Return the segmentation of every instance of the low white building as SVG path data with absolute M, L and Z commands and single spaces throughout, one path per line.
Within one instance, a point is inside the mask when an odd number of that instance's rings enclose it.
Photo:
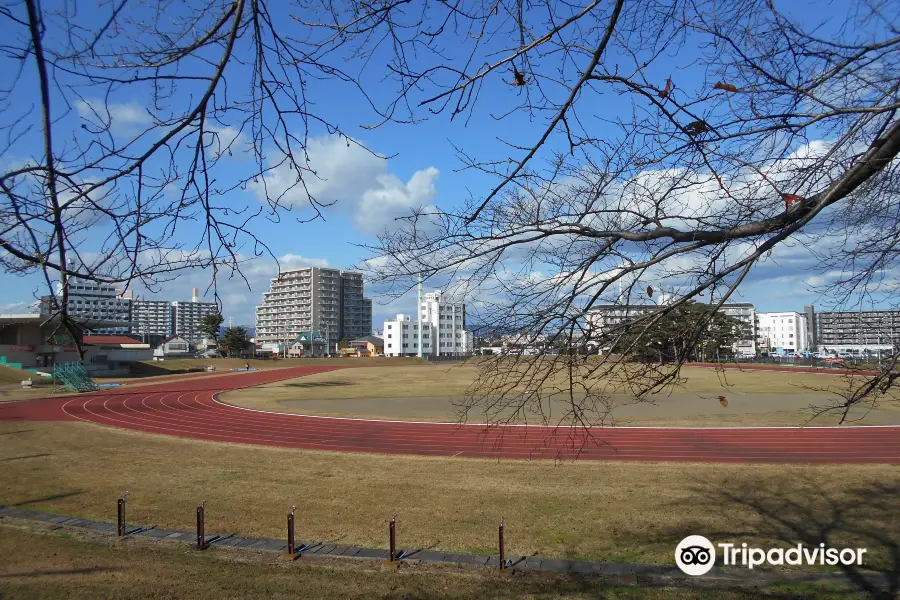
M 385 356 L 418 356 L 418 323 L 412 321 L 410 315 L 398 314 L 395 319 L 384 321 Z M 434 331 L 430 324 L 423 324 L 422 341 L 423 355 L 433 355 Z
M 152 351 L 149 345 L 127 336 L 115 335 L 84 335 L 82 341 L 86 350 L 83 365 L 86 371 L 96 376 L 105 374 L 109 377 L 112 371 L 118 371 L 124 374 L 128 373 L 128 363 L 150 360 L 152 356 Z
M 757 341 L 760 351 L 787 353 L 801 352 L 810 350 L 810 342 L 808 338 L 808 326 L 806 314 L 799 312 L 760 312 L 756 314 L 757 328 Z
M 474 338 L 471 332 L 465 329 L 466 312 L 465 304 L 447 301 L 443 296 L 441 291 L 424 294 L 420 308 L 422 354 L 430 356 L 467 356 L 472 354 Z M 385 321 L 383 330 L 384 352 L 386 356 L 417 356 L 419 352 L 419 322 L 413 320 L 410 315 L 398 314 L 395 319 Z

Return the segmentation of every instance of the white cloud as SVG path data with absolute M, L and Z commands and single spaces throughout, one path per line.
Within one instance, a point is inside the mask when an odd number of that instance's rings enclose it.
M 16 302 L 12 303 L 0 304 L 0 314 L 20 314 L 32 312 L 36 302 Z
M 252 150 L 252 145 L 249 139 L 242 131 L 235 127 L 214 125 L 207 124 L 205 127 L 204 142 L 208 152 L 217 158 L 227 153 L 229 157 L 239 158 L 244 156 Z
M 438 169 L 430 167 L 415 172 L 405 183 L 394 174 L 388 172 L 388 160 L 375 155 L 356 143 L 336 136 L 309 139 L 306 157 L 294 156 L 304 168 L 302 185 L 296 172 L 286 162 L 268 172 L 263 180 L 250 185 L 261 201 L 277 198 L 282 205 L 301 208 L 308 205 L 310 196 L 323 205 L 334 203 L 332 210 L 351 219 L 360 232 L 377 234 L 394 227 L 395 218 L 410 215 L 418 207 L 428 207 L 436 195 L 435 183 L 439 173 Z
M 148 128 L 153 122 L 153 117 L 145 107 L 135 102 L 120 103 L 108 102 L 98 99 L 80 100 L 76 103 L 76 109 L 81 118 L 89 122 L 95 127 L 104 129 L 108 128 L 113 135 L 120 136 L 130 136 L 139 134 Z
M 325 258 L 312 258 L 288 253 L 279 258 L 279 263 L 282 270 L 296 269 L 306 267 L 319 267 L 324 268 L 329 266 L 329 261 Z
M 406 184 L 392 174 L 384 174 L 377 177 L 376 186 L 365 191 L 360 199 L 354 219 L 357 227 L 360 231 L 376 234 L 392 228 L 392 224 L 397 218 L 410 215 L 412 211 L 420 207 L 428 207 L 436 195 L 435 181 L 440 173 L 433 166 L 415 173 Z

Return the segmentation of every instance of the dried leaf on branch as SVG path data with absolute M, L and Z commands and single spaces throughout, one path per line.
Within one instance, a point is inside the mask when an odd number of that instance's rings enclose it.
M 716 83 L 712 88 L 715 89 L 724 91 L 729 92 L 737 92 L 740 90 L 732 84 L 720 81 Z

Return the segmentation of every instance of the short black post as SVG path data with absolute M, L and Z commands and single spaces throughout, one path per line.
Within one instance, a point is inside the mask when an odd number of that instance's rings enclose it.
M 120 499 L 117 500 L 117 530 L 118 536 L 126 536 L 126 504 L 129 493 L 127 490 Z
M 125 504 L 123 498 L 119 498 L 117 502 L 117 535 L 121 537 L 125 535 Z
M 204 550 L 206 546 L 205 539 L 205 501 L 198 506 L 196 512 L 197 534 L 197 550 Z
M 500 563 L 499 570 L 504 570 L 506 565 L 505 556 L 504 533 L 504 521 L 501 517 L 499 528 L 499 561 Z

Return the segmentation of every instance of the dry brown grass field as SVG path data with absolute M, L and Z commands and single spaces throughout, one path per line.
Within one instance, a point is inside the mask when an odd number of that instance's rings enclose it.
M 478 370 L 474 363 L 449 364 L 437 363 L 423 366 L 396 366 L 387 371 L 379 366 L 354 368 L 308 376 L 293 380 L 274 383 L 258 388 L 274 399 L 288 397 L 299 400 L 329 398 L 456 396 L 463 395 L 475 379 Z M 790 394 L 809 392 L 808 387 L 838 386 L 840 378 L 829 375 L 805 373 L 785 373 L 770 371 L 744 371 L 729 369 L 724 372 L 702 367 L 683 367 L 683 374 L 687 381 L 675 391 L 715 394 L 736 391 L 745 392 Z M 555 380 L 556 385 L 564 382 Z
M 344 369 L 227 393 L 219 398 L 226 403 L 253 409 L 300 414 L 381 419 L 455 421 L 461 417 L 454 403 L 464 397 L 477 376 L 477 366 L 470 362 L 463 364 L 442 364 Z M 605 420 L 605 424 L 655 426 L 795 426 L 807 424 L 813 415 L 810 405 L 820 406 L 836 395 L 821 389 L 837 391 L 847 385 L 839 375 L 730 369 L 724 371 L 700 367 L 685 367 L 682 372 L 686 381 L 667 392 L 650 397 L 648 402 L 634 403 L 629 394 L 614 391 L 612 417 Z M 891 403 L 881 403 L 873 411 L 869 405 L 852 413 L 857 425 L 900 424 L 900 412 Z M 821 426 L 838 424 L 839 415 L 822 415 L 810 423 Z M 565 409 L 566 394 L 558 394 L 550 401 Z M 557 378 L 546 386 L 566 387 L 564 382 Z M 482 422 L 474 411 L 467 416 L 469 421 Z M 726 396 L 728 407 L 720 406 L 718 395 Z
M 320 452 L 199 441 L 110 428 L 88 423 L 0 423 L 0 503 L 114 521 L 116 497 L 130 491 L 129 517 L 133 522 L 191 530 L 196 504 L 206 500 L 208 531 L 281 537 L 285 512 L 297 504 L 298 538 L 386 548 L 388 519 L 393 512 L 399 512 L 398 543 L 403 546 L 474 552 L 493 552 L 497 521 L 506 518 L 508 553 L 669 564 L 675 543 L 689 533 L 702 532 L 715 538 L 775 544 L 802 531 L 828 532 L 828 542 L 867 546 L 872 564 L 886 564 L 891 540 L 900 539 L 900 467 L 884 465 L 848 466 L 769 465 L 527 461 L 439 458 Z

